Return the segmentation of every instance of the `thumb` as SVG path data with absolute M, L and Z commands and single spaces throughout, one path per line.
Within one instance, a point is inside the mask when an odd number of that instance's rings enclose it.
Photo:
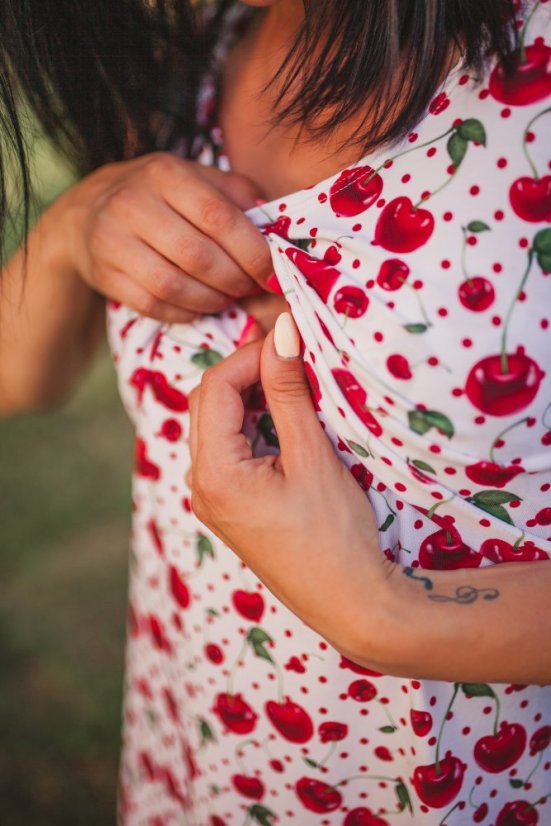
M 266 338 L 261 355 L 261 382 L 278 436 L 281 450 L 281 459 L 284 470 L 291 471 L 310 465 L 312 450 L 326 449 L 329 444 L 324 435 L 311 398 L 310 389 L 300 354 L 301 344 L 300 335 L 291 315 L 285 312 L 278 317 L 273 331 Z

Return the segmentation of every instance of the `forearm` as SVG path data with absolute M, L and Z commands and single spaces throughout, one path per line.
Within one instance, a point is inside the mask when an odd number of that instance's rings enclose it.
M 551 684 L 551 614 L 550 605 L 551 583 L 551 561 L 534 562 L 499 564 L 480 569 L 433 571 L 389 565 L 384 585 L 379 587 L 371 605 L 364 603 L 362 630 L 350 647 L 349 657 L 398 676 L 468 682 L 501 682 L 525 684 Z M 378 611 L 384 633 L 379 641 L 372 635 Z M 369 662 L 361 654 L 362 636 L 364 651 L 369 651 Z
M 103 330 L 103 300 L 78 275 L 71 266 L 65 248 L 67 241 L 63 228 L 63 203 L 62 198 L 45 213 L 29 235 L 27 259 L 20 249 L 2 270 L 0 286 L 0 414 L 8 415 L 46 406 L 60 400 L 70 389 L 94 350 Z

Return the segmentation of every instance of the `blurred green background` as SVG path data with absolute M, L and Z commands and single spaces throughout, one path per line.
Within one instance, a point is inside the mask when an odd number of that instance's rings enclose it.
M 61 410 L 0 421 L 0 823 L 10 826 L 102 826 L 114 823 L 123 672 L 127 560 L 130 502 L 131 429 L 118 400 L 113 370 L 105 348 L 70 402 Z M 36 198 L 34 213 L 38 214 L 71 180 L 71 172 L 38 134 L 34 135 L 33 152 Z M 16 218 L 7 244 L 13 248 L 20 232 L 20 218 Z

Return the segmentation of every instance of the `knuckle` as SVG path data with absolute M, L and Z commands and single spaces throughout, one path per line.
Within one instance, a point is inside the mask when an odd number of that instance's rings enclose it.
M 209 244 L 198 238 L 193 237 L 186 240 L 181 246 L 182 252 L 182 257 L 185 262 L 188 269 L 195 273 L 205 272 L 211 269 L 213 262 L 213 257 L 212 252 L 209 248 Z
M 181 285 L 180 280 L 176 274 L 168 268 L 160 266 L 152 271 L 149 277 L 156 296 L 170 303 L 177 294 L 181 293 Z
M 151 154 L 147 159 L 143 168 L 146 175 L 153 180 L 157 180 L 171 174 L 173 170 L 174 160 L 169 153 L 156 152 Z
M 200 214 L 203 225 L 208 229 L 215 232 L 220 233 L 231 231 L 235 224 L 235 213 L 233 208 L 222 200 L 213 196 L 209 198 L 204 199 L 200 206 Z
M 248 273 L 257 278 L 267 276 L 273 270 L 273 266 L 268 246 L 264 240 L 260 239 L 258 245 L 251 245 L 251 251 L 245 263 L 245 268 Z
M 154 317 L 158 316 L 160 303 L 154 296 L 149 293 L 144 292 L 138 296 L 134 303 L 136 309 L 140 315 L 148 317 Z
M 288 400 L 303 400 L 308 393 L 306 386 L 302 377 L 294 373 L 280 372 L 271 378 L 271 390 L 276 396 Z

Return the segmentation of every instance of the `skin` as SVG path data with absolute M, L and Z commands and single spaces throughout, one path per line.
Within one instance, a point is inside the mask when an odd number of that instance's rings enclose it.
M 551 562 L 505 563 L 481 569 L 442 571 L 414 571 L 389 561 L 380 551 L 377 527 L 367 498 L 335 453 L 318 422 L 300 358 L 278 358 L 271 333 L 251 343 L 205 373 L 200 387 L 191 395 L 192 506 L 197 516 L 235 552 L 280 600 L 349 659 L 374 670 L 399 676 L 453 681 L 546 684 L 551 682 L 550 615 Z M 241 394 L 260 379 L 280 440 L 281 455 L 254 458 L 242 431 L 244 407 Z M 469 595 L 467 602 L 457 598 L 467 586 Z
M 199 517 L 236 552 L 283 602 L 351 659 L 377 670 L 399 675 L 469 681 L 550 682 L 551 674 L 549 591 L 551 584 L 551 563 L 504 564 L 483 570 L 431 572 L 433 593 L 450 596 L 450 603 L 431 601 L 423 584 L 381 555 L 369 502 L 337 458 L 317 422 L 300 359 L 278 359 L 269 334 L 264 344 L 259 339 L 207 372 L 191 400 L 193 505 Z M 0 413 L 10 414 L 53 403 L 72 387 L 102 336 L 104 308 L 101 293 L 165 322 L 184 322 L 202 312 L 216 311 L 236 297 L 265 315 L 252 334 L 261 337 L 279 306 L 248 294 L 264 283 L 271 269 L 267 245 L 242 212 L 260 196 L 271 198 L 332 174 L 355 158 L 334 151 L 354 124 L 345 124 L 333 143 L 314 146 L 289 129 L 271 142 L 267 125 L 271 109 L 269 93 L 262 99 L 250 128 L 238 141 L 240 100 L 256 99 L 300 19 L 300 0 L 252 0 L 248 4 L 262 8 L 253 37 L 231 56 L 225 81 L 222 121 L 235 174 L 227 175 L 162 153 L 104 167 L 70 189 L 49 209 L 29 236 L 26 269 L 20 252 L 3 268 L 0 301 Z M 281 458 L 253 459 L 241 431 L 243 408 L 241 392 L 261 377 L 282 445 Z M 467 585 L 481 595 L 483 588 L 498 592 L 498 598 L 462 604 L 452 601 L 459 587 Z M 326 502 L 327 490 L 331 490 L 330 518 Z

